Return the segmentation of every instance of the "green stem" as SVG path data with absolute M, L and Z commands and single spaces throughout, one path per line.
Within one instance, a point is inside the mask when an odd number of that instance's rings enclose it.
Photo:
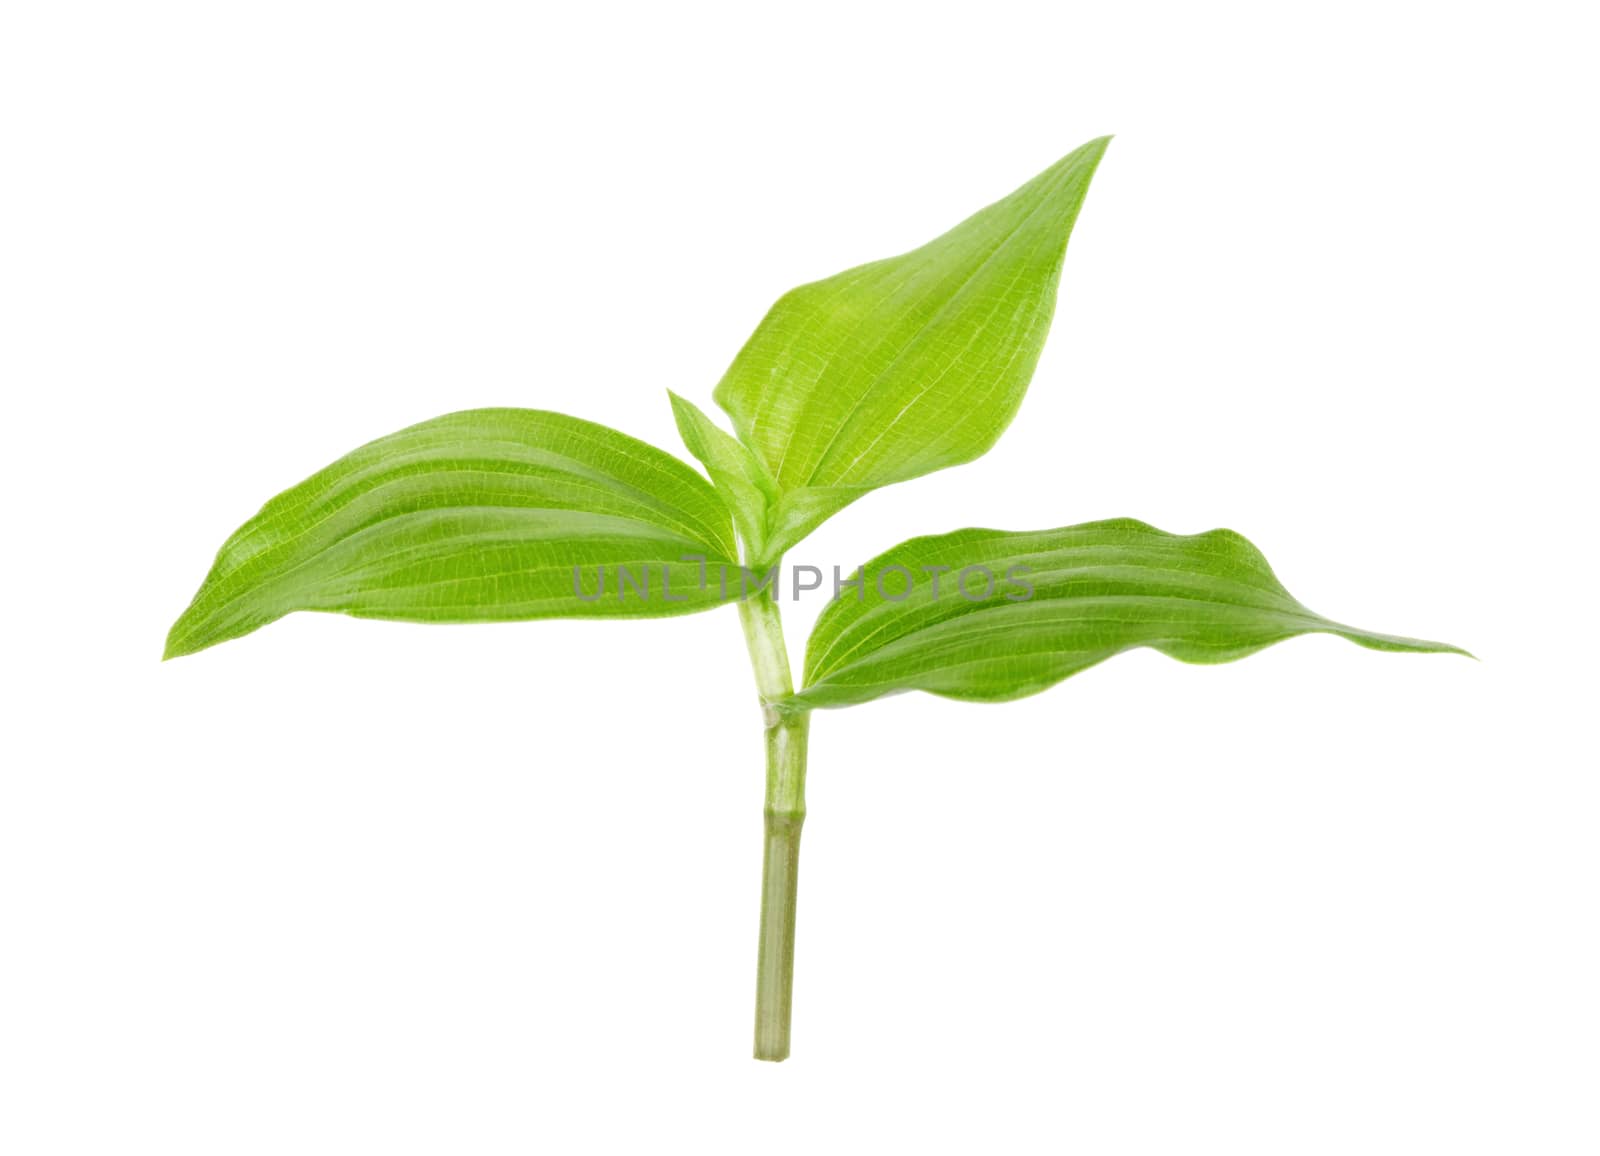
M 781 714 L 772 704 L 792 693 L 792 681 L 778 607 L 767 592 L 738 604 L 762 701 L 767 756 L 762 900 L 758 963 L 754 1053 L 759 1060 L 780 1061 L 789 1055 L 800 836 L 805 814 L 804 790 L 809 713 Z

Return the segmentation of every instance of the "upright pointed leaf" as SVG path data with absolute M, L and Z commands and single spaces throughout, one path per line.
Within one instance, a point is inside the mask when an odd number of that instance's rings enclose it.
M 690 466 L 656 448 L 603 426 L 547 411 L 482 408 L 446 415 L 367 444 L 273 499 L 229 538 L 193 601 L 169 633 L 166 657 L 188 654 L 247 633 L 296 610 L 336 611 L 360 617 L 446 623 L 562 617 L 659 616 L 708 609 L 724 600 L 691 555 L 705 556 L 708 567 L 735 566 L 735 545 L 728 513 L 714 491 Z M 623 586 L 619 566 L 634 580 Z
M 972 701 L 1002 701 L 1027 696 L 1130 648 L 1150 647 L 1189 663 L 1231 662 L 1295 635 L 1328 632 L 1375 650 L 1466 653 L 1451 645 L 1369 632 L 1339 624 L 1309 610 L 1290 597 L 1255 546 L 1229 529 L 1188 536 L 1169 534 L 1127 518 L 1033 533 L 972 529 L 906 541 L 866 565 L 860 599 L 848 591 L 821 614 L 807 647 L 804 690 L 788 702 L 791 709 L 844 706 L 911 689 Z
M 1082 146 L 1020 188 L 919 249 L 795 289 L 777 301 L 715 390 L 716 401 L 731 415 L 738 435 L 761 459 L 780 491 L 768 554 L 778 554 L 827 517 L 869 490 L 972 460 L 990 449 L 1016 413 L 1049 329 L 1068 237 L 1109 137 Z
M 731 511 L 750 558 L 764 557 L 770 511 L 776 500 L 776 488 L 761 463 L 743 444 L 720 428 L 702 411 L 691 402 L 668 390 L 680 436 L 690 452 L 704 465 L 716 488 Z

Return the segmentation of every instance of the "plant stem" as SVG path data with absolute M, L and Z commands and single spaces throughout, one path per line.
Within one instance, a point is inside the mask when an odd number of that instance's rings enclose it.
M 804 788 L 809 713 L 783 715 L 771 704 L 792 693 L 792 679 L 777 605 L 768 591 L 738 604 L 763 705 L 767 767 L 764 818 L 764 857 L 754 1042 L 754 1055 L 759 1060 L 780 1061 L 789 1056 L 800 837 L 805 814 Z
M 801 714 L 767 728 L 767 787 L 764 814 L 764 856 L 754 1044 L 754 1055 L 759 1060 L 780 1061 L 789 1056 L 800 841 L 805 812 L 804 789 L 806 747 L 809 715 Z

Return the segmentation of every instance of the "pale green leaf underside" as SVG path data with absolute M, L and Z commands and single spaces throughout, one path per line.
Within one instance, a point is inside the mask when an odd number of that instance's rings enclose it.
M 820 616 L 807 648 L 804 689 L 787 703 L 793 708 L 846 706 L 900 691 L 919 690 L 970 701 L 1003 701 L 1031 695 L 1125 650 L 1148 646 L 1187 663 L 1231 662 L 1295 635 L 1328 632 L 1375 650 L 1466 653 L 1450 645 L 1358 630 L 1326 619 L 1298 604 L 1279 583 L 1261 553 L 1240 535 L 1226 529 L 1190 536 L 1172 535 L 1127 518 L 1033 533 L 974 529 L 909 540 L 864 566 L 866 589 L 860 601 L 848 590 Z M 990 596 L 970 602 L 957 587 L 960 570 L 983 566 L 996 576 Z M 980 597 L 989 589 L 981 571 L 968 572 L 968 592 Z M 910 596 L 895 602 L 908 581 L 894 566 L 910 571 Z M 946 567 L 935 598 L 931 568 Z M 1032 586 L 1032 596 L 1022 600 L 1023 581 Z M 876 577 L 885 574 L 883 596 Z
M 715 586 L 702 590 L 700 565 L 682 559 L 703 554 L 711 567 L 735 564 L 735 543 L 727 511 L 711 486 L 685 463 L 643 442 L 594 423 L 537 409 L 480 409 L 445 415 L 367 444 L 269 502 L 225 542 L 207 579 L 169 634 L 166 657 L 187 654 L 248 633 L 294 610 L 334 611 L 364 617 L 438 623 L 499 621 L 554 617 L 658 616 L 711 608 L 722 601 Z M 586 596 L 598 594 L 600 568 L 606 576 L 605 594 L 585 602 L 573 590 L 576 567 Z M 618 590 L 618 565 L 650 587 Z
M 768 553 L 774 556 L 846 504 L 872 489 L 973 460 L 993 446 L 1018 409 L 1048 332 L 1068 238 L 1108 137 L 1081 147 L 1019 189 L 919 249 L 795 289 L 777 301 L 716 388 L 715 398 L 778 487 Z

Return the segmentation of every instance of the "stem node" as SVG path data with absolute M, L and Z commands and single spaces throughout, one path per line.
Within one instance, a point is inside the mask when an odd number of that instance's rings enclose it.
M 789 1056 L 800 838 L 806 812 L 804 793 L 809 712 L 784 713 L 771 704 L 793 693 L 792 680 L 777 604 L 768 594 L 740 602 L 740 612 L 763 704 L 766 756 L 763 875 L 754 1042 L 754 1055 L 758 1060 L 781 1061 Z

